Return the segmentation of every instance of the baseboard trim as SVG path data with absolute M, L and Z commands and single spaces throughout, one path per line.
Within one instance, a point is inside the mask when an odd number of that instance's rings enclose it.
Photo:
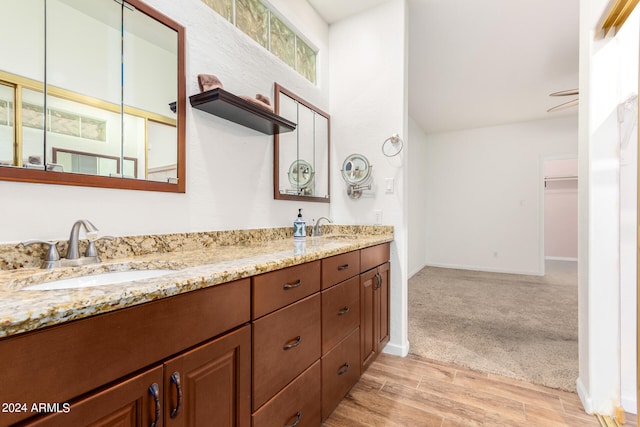
M 637 415 L 637 400 L 632 398 L 634 397 L 632 396 L 629 397 L 621 396 L 621 406 L 624 408 L 625 412 L 630 413 Z
M 483 267 L 463 265 L 446 264 L 432 263 L 428 263 L 424 266 L 442 268 L 466 270 L 487 272 L 496 273 L 516 274 L 521 275 L 528 275 L 543 276 L 544 274 L 538 271 L 521 271 L 502 269 L 495 269 Z
M 428 265 L 424 264 L 422 264 L 420 267 L 410 272 L 409 273 L 408 278 L 410 278 L 414 276 L 414 275 L 418 273 L 424 268 Z
M 570 257 L 559 257 L 551 256 L 547 256 L 546 255 L 545 260 L 565 261 L 572 261 L 577 262 L 578 260 L 578 258 Z
M 387 354 L 395 355 L 396 356 L 405 357 L 408 355 L 409 349 L 409 343 L 408 341 L 403 345 L 399 345 L 392 343 L 391 342 L 386 345 L 382 351 Z
M 593 414 L 593 404 L 590 396 L 583 384 L 581 378 L 576 379 L 576 390 L 579 397 L 582 403 L 586 413 Z

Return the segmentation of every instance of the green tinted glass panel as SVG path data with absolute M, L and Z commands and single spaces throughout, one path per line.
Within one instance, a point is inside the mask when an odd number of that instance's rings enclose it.
M 232 14 L 233 14 L 232 0 L 202 0 L 202 1 L 220 15 L 232 23 L 233 18 Z
M 296 36 L 297 53 L 296 70 L 314 84 L 316 81 L 316 54 L 311 47 L 308 46 L 303 40 Z
M 271 17 L 271 52 L 293 68 L 295 68 L 295 35 L 282 21 L 272 14 Z
M 269 22 L 268 9 L 257 0 L 236 0 L 236 26 L 246 34 L 263 46 L 268 49 L 268 28 Z

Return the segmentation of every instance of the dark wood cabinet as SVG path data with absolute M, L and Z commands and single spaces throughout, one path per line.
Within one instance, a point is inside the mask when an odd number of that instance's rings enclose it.
M 32 421 L 25 422 L 27 426 L 48 427 L 85 426 L 118 427 L 129 426 L 133 427 L 164 426 L 168 427 L 212 425 L 223 427 L 250 427 L 250 392 L 251 335 L 250 326 L 246 326 L 199 346 L 129 379 L 124 380 L 72 403 L 68 407 L 60 406 L 60 412 Z
M 27 402 L 30 411 L 33 403 L 45 402 L 51 405 L 40 414 L 32 412 L 0 414 L 0 426 L 21 425 L 46 427 L 69 426 L 191 427 L 204 425 L 220 427 L 319 426 L 330 414 L 389 340 L 389 302 L 390 278 L 389 247 L 386 243 L 216 286 L 0 340 L 0 358 L 7 367 L 0 393 L 0 401 Z
M 313 363 L 321 357 L 321 317 L 320 294 L 313 295 L 257 320 L 253 324 L 253 410 L 255 411 L 281 389 Z
M 7 369 L 0 392 L 0 400 L 7 402 L 24 402 L 30 411 L 0 414 L 0 427 L 41 415 L 31 410 L 32 405 L 41 403 L 58 404 L 71 403 L 70 413 L 59 412 L 28 421 L 39 425 L 71 425 L 75 426 L 98 425 L 132 425 L 149 426 L 148 407 L 156 402 L 149 387 L 153 383 L 157 383 L 159 408 L 166 408 L 164 401 L 169 381 L 163 381 L 162 365 L 169 359 L 188 349 L 198 349 L 211 358 L 207 363 L 214 364 L 217 357 L 236 358 L 226 362 L 227 366 L 218 369 L 238 369 L 238 376 L 233 385 L 236 395 L 223 397 L 238 403 L 244 423 L 217 424 L 223 426 L 248 426 L 250 422 L 250 325 L 250 279 L 244 279 L 148 303 L 5 339 L 0 341 L 0 359 L 13 369 Z M 129 378 L 135 373 L 155 365 L 160 365 L 160 377 L 152 380 Z M 236 332 L 232 332 L 228 342 L 226 333 L 244 324 L 248 325 L 243 329 L 244 344 L 227 348 L 225 343 L 235 343 Z M 199 400 L 217 401 L 227 384 L 214 389 L 200 382 L 197 387 L 204 390 L 201 395 L 212 392 L 214 397 Z M 85 410 L 91 417 L 71 421 L 70 414 L 82 414 Z M 224 355 L 218 356 L 211 352 L 212 347 L 221 348 Z M 182 355 L 188 360 L 192 360 L 194 351 Z M 156 427 L 169 424 L 161 418 Z M 50 407 L 41 412 L 53 412 Z M 216 377 L 209 374 L 207 381 Z
M 58 408 L 59 412 L 22 424 L 32 427 L 57 427 L 80 426 L 105 427 L 145 427 L 154 425 L 161 426 L 163 416 L 162 409 L 162 366 L 156 366 L 140 374 L 97 392 L 88 397 L 67 406 L 62 405 Z
M 250 427 L 251 415 L 250 403 L 251 399 L 251 327 L 247 325 L 239 329 L 169 360 L 164 363 L 164 419 L 166 427 L 216 426 L 225 427 Z
M 384 244 L 361 250 L 361 268 L 376 266 L 365 271 L 360 275 L 360 343 L 361 369 L 363 373 L 388 342 L 390 338 L 390 309 L 389 305 L 390 299 L 390 279 L 389 244 Z
M 356 327 L 351 333 L 322 357 L 322 419 L 326 419 L 358 380 L 360 377 L 360 366 L 359 329 Z
M 313 365 L 296 378 L 253 414 L 253 427 L 281 427 L 285 426 L 308 427 L 318 427 L 321 422 L 321 404 L 320 361 L 316 361 Z

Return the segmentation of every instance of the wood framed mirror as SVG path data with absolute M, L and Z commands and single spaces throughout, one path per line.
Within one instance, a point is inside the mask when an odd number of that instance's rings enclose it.
M 277 83 L 274 90 L 274 105 L 275 113 L 288 120 L 298 124 L 293 132 L 274 134 L 274 199 L 283 200 L 295 200 L 330 203 L 330 178 L 329 174 L 330 154 L 330 115 Z
M 186 104 L 184 27 L 139 0 L 22 0 L 4 5 L 0 28 L 0 180 L 170 192 L 185 192 L 185 112 Z M 75 156 L 61 153 L 83 153 Z

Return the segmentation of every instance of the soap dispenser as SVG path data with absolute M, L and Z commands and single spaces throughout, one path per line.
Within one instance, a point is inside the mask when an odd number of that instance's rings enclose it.
M 299 212 L 297 217 L 293 224 L 294 224 L 294 230 L 293 234 L 294 240 L 302 240 L 306 239 L 306 222 L 303 218 L 301 213 L 302 209 L 299 209 Z

